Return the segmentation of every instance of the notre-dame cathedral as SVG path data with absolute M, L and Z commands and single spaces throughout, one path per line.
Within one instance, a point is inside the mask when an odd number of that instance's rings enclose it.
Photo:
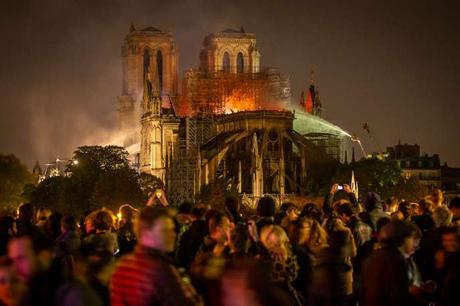
M 178 83 L 178 70 L 179 52 L 172 33 L 162 31 L 153 27 L 137 29 L 132 25 L 122 47 L 123 75 L 122 95 L 118 98 L 118 107 L 121 131 L 124 136 L 124 145 L 132 151 L 139 151 L 139 166 L 141 171 L 153 174 L 166 181 L 166 172 L 172 160 L 178 139 L 181 118 L 223 113 L 231 109 L 227 102 L 237 88 L 245 87 L 245 91 L 239 94 L 243 96 L 243 104 L 230 111 L 257 109 L 269 107 L 276 108 L 287 103 L 290 96 L 288 79 L 282 78 L 277 69 L 268 69 L 261 73 L 260 62 L 260 54 L 257 48 L 255 35 L 245 32 L 243 28 L 239 30 L 230 29 L 208 35 L 204 40 L 204 45 L 199 57 L 200 63 L 199 68 L 186 70 L 182 85 L 182 94 L 179 94 Z M 237 99 L 242 100 L 238 95 Z
M 180 83 L 178 73 L 179 52 L 172 33 L 150 27 L 138 29 L 132 25 L 122 47 L 123 79 L 122 94 L 118 97 L 119 124 L 125 147 L 136 157 L 140 171 L 154 175 L 161 179 L 170 191 L 169 195 L 176 202 L 195 199 L 202 187 L 219 179 L 232 182 L 239 192 L 250 196 L 252 203 L 265 194 L 278 194 L 280 200 L 287 194 L 301 194 L 306 177 L 307 158 L 312 158 L 311 142 L 316 140 L 330 143 L 331 138 L 340 146 L 340 138 L 331 131 L 319 131 L 317 127 L 320 118 L 310 119 L 320 113 L 319 95 L 313 83 L 308 96 L 303 98 L 297 108 L 306 115 L 300 117 L 292 111 L 290 86 L 289 79 L 283 76 L 279 69 L 261 66 L 261 56 L 256 44 L 256 36 L 243 30 L 230 29 L 206 35 L 199 57 L 199 67 L 186 69 Z M 340 147 L 333 146 L 333 154 L 340 155 Z

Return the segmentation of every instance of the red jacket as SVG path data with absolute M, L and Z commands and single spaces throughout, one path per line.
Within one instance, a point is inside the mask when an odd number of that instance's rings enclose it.
M 181 275 L 181 273 L 173 264 L 171 259 L 162 252 L 153 249 L 137 246 L 134 252 L 123 257 L 118 264 L 112 277 L 110 283 L 111 294 L 111 306 L 123 306 L 180 305 L 201 305 L 201 298 L 196 292 L 186 275 Z

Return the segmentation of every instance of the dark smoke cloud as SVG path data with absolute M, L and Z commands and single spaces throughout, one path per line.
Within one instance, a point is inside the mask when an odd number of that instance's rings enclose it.
M 116 127 L 116 99 L 121 90 L 121 67 L 120 48 L 131 22 L 138 26 L 153 26 L 172 31 L 179 46 L 181 71 L 198 65 L 198 55 L 205 35 L 230 27 L 239 28 L 242 24 L 247 31 L 257 34 L 262 66 L 279 66 L 291 79 L 293 101 L 297 102 L 301 89 L 309 85 L 310 70 L 314 69 L 327 119 L 362 138 L 368 151 L 384 149 L 398 141 L 420 144 L 424 153 L 441 153 L 441 158 L 450 164 L 460 166 L 460 150 L 458 116 L 460 109 L 458 98 L 460 61 L 459 51 L 460 11 L 457 1 L 400 1 L 239 1 L 151 1 L 95 0 L 91 1 L 37 0 L 23 1 L 3 0 L 0 16 L 0 153 L 14 153 L 30 165 L 37 159 L 44 162 L 60 157 L 69 157 L 77 145 L 107 142 Z M 360 127 L 367 121 L 371 129 L 370 136 Z

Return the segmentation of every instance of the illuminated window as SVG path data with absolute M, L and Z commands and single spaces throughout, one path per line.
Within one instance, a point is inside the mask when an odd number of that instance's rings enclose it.
M 223 71 L 227 73 L 231 72 L 230 71 L 230 58 L 228 53 L 226 52 L 225 51 L 223 58 Z
M 238 53 L 237 60 L 237 73 L 243 73 L 244 71 L 244 60 L 243 55 L 240 51 L 240 53 Z

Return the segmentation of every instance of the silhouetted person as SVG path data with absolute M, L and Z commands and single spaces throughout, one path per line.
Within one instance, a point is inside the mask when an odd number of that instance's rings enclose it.
M 410 305 L 411 301 L 409 294 L 409 285 L 408 266 L 406 260 L 415 252 L 416 239 L 414 226 L 403 221 L 391 221 L 382 228 L 382 232 L 379 238 L 383 247 L 372 254 L 364 265 L 362 276 L 362 306 L 385 306 L 389 305 L 396 306 L 405 306 Z

